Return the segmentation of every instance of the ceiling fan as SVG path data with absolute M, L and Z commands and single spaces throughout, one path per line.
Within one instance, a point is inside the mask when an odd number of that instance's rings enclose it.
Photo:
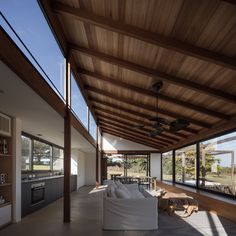
M 163 81 L 159 80 L 152 85 L 152 89 L 156 94 L 156 112 L 157 112 L 156 116 L 150 118 L 149 120 L 153 122 L 154 122 L 152 126 L 155 130 L 154 130 L 149 133 L 149 137 L 154 137 L 161 134 L 164 130 L 164 126 L 169 126 L 169 130 L 174 133 L 175 133 L 185 128 L 190 124 L 186 119 L 180 118 L 176 118 L 175 120 L 171 121 L 159 116 L 158 113 L 158 96 L 160 91 L 163 86 Z M 140 129 L 144 127 L 144 125 L 135 125 L 134 128 L 140 128 Z

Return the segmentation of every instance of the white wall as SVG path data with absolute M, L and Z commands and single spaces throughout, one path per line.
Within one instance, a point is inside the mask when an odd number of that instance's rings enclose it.
M 92 153 L 85 153 L 85 184 L 88 185 L 95 185 L 96 181 L 96 153 L 94 152 Z
M 153 177 L 157 177 L 157 180 L 161 180 L 161 154 L 159 153 L 151 153 L 150 159 L 151 163 L 150 170 L 151 173 L 149 174 Z
M 139 144 L 122 138 L 118 137 L 105 133 L 103 135 L 103 150 L 154 150 L 154 148 Z

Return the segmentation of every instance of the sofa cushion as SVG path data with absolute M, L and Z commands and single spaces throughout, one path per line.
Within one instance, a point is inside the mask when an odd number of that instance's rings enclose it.
M 136 199 L 141 199 L 146 197 L 139 191 L 137 190 L 131 190 L 133 191 L 130 191 L 131 198 Z
M 128 193 L 129 193 L 129 191 L 127 187 L 120 182 L 118 182 L 120 181 L 116 182 L 117 187 Z
M 115 190 L 115 194 L 117 197 L 118 198 L 127 199 L 131 198 L 131 194 L 127 191 L 124 190 L 124 189 L 117 187 Z

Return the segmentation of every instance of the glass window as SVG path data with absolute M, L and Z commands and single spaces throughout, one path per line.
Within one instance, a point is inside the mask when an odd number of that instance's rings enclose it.
M 31 170 L 31 164 L 32 148 L 32 142 L 30 138 L 23 136 L 21 136 L 22 146 L 22 154 L 21 165 L 21 169 L 24 171 Z
M 52 150 L 52 146 L 37 140 L 33 140 L 33 170 L 51 170 Z
M 132 176 L 137 177 L 148 176 L 148 160 L 146 155 L 127 155 L 127 161 L 125 166 L 127 170 L 127 176 Z
M 87 106 L 82 94 L 81 93 L 79 88 L 76 82 L 73 74 L 71 74 L 71 105 L 74 112 L 77 117 L 82 123 L 87 130 L 88 128 L 87 111 Z
M 124 174 L 124 156 L 121 154 L 114 154 L 112 155 L 107 157 L 107 175 L 108 179 L 113 179 L 114 174 L 115 175 L 119 175 L 123 176 Z
M 173 179 L 173 153 L 171 150 L 170 152 L 162 153 L 162 178 L 163 180 L 172 181 Z
M 199 186 L 203 188 L 208 189 L 219 192 L 232 195 L 236 195 L 235 190 L 236 192 L 236 170 L 235 166 L 236 148 L 236 132 L 229 134 L 212 139 L 200 143 L 200 175 Z
M 91 112 L 89 112 L 89 123 L 90 121 L 89 126 L 89 132 L 94 139 L 95 141 L 96 139 L 96 130 L 97 128 L 96 123 L 93 117 Z
M 64 153 L 63 149 L 61 149 L 57 147 L 53 146 L 53 170 L 56 171 L 63 171 L 64 165 L 63 166 Z
M 175 174 L 176 174 L 175 178 L 176 182 L 178 182 L 191 185 L 196 185 L 196 145 L 192 145 L 176 150 L 175 153 Z
M 27 47 L 35 58 L 51 80 L 47 78 L 43 72 L 40 68 L 34 61 L 32 57 L 25 49 L 20 41 L 16 37 L 0 15 L 0 24 L 35 67 L 46 81 L 50 84 L 55 91 L 63 97 L 64 83 L 64 58 L 47 22 L 45 18 L 41 9 L 36 1 L 23 0 L 19 1 L 13 0 L 9 0 L 7 1 L 0 1 L 0 7 L 1 11 L 4 15 Z M 53 84 L 58 91 L 58 93 L 52 85 Z M 51 85 L 50 80 L 52 81 Z

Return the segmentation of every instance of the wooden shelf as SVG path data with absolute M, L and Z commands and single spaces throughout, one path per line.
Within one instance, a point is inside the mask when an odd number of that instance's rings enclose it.
M 0 187 L 3 187 L 12 185 L 12 183 L 7 183 L 3 184 L 0 184 Z
M 8 205 L 13 204 L 10 202 L 5 202 L 7 203 L 0 204 L 0 208 Z

